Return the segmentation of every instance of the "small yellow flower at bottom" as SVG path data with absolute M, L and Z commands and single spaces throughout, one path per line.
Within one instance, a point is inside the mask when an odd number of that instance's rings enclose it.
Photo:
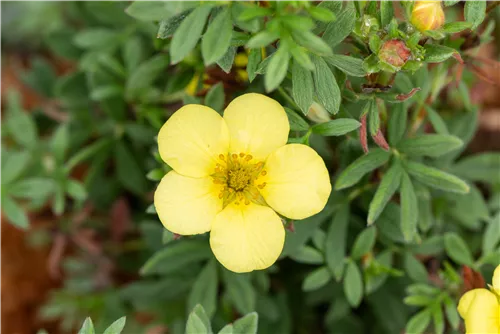
M 495 270 L 493 277 L 493 282 L 492 291 L 485 289 L 476 289 L 466 292 L 461 298 L 457 309 L 460 315 L 464 320 L 467 334 L 487 334 L 491 333 L 498 334 L 500 333 L 500 295 L 497 294 L 500 290 L 500 264 Z
M 154 205 L 161 221 L 168 230 L 181 235 L 190 235 L 210 232 L 210 245 L 216 257 L 226 268 L 235 272 L 248 272 L 269 267 L 277 260 L 283 248 L 285 236 L 284 224 L 278 214 L 293 219 L 304 219 L 321 211 L 325 206 L 331 191 L 329 174 L 321 157 L 309 146 L 298 144 L 287 144 L 289 125 L 286 113 L 279 103 L 263 95 L 251 93 L 240 96 L 229 104 L 222 117 L 212 109 L 201 105 L 186 105 L 173 114 L 160 130 L 158 137 L 159 152 L 163 160 L 174 169 L 163 177 L 154 195 Z

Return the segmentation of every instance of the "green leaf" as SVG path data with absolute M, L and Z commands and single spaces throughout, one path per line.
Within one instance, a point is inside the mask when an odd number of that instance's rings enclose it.
M 375 227 L 367 227 L 357 236 L 351 251 L 351 258 L 354 260 L 358 260 L 362 258 L 366 254 L 371 251 L 376 241 L 376 235 L 377 235 Z
M 173 35 L 174 33 L 178 28 L 182 22 L 192 11 L 191 9 L 190 9 L 171 17 L 165 20 L 161 20 L 160 22 L 159 29 L 157 34 L 157 38 L 164 39 L 166 39 Z
M 82 201 L 86 199 L 87 197 L 87 192 L 83 184 L 77 180 L 71 179 L 67 181 L 66 186 L 66 191 L 70 197 L 77 201 Z
M 56 161 L 62 163 L 65 157 L 69 144 L 69 134 L 68 125 L 64 124 L 60 124 L 52 136 L 50 143 L 50 147 L 51 151 L 54 155 Z
M 250 276 L 246 275 L 238 274 L 224 270 L 224 278 L 226 282 L 226 290 L 233 304 L 238 311 L 242 314 L 246 314 L 255 311 L 256 301 L 256 292 L 252 285 L 250 281 Z
M 277 20 L 290 30 L 295 31 L 303 32 L 304 31 L 309 31 L 315 27 L 315 25 L 313 21 L 310 17 L 291 14 L 286 14 L 278 16 Z
M 444 4 L 446 7 L 451 6 L 461 1 L 459 0 L 445 0 L 444 3 Z
M 406 251 L 404 259 L 404 267 L 406 272 L 411 279 L 416 282 L 424 283 L 428 283 L 428 275 L 426 267 L 418 260 L 415 256 Z
M 500 184 L 500 173 L 497 172 L 500 170 L 500 153 L 490 152 L 492 153 L 481 153 L 469 156 L 462 159 L 451 168 L 451 171 L 459 176 L 471 181 L 480 181 L 492 184 Z
M 16 197 L 21 198 L 36 200 L 44 200 L 53 192 L 54 188 L 54 182 L 52 179 L 36 177 L 31 178 L 27 178 L 20 180 L 12 185 L 9 190 L 9 195 Z
M 23 209 L 11 198 L 2 194 L 2 212 L 6 215 L 7 221 L 16 226 L 22 229 L 27 229 L 29 226 L 29 221 L 27 216 Z
M 79 334 L 95 334 L 95 331 L 93 323 L 90 317 L 87 317 L 84 322 L 81 328 L 78 333 Z
M 323 254 L 314 248 L 309 246 L 304 246 L 300 248 L 297 251 L 290 255 L 290 258 L 297 262 L 311 264 L 323 264 L 324 262 Z
M 297 45 L 292 45 L 290 52 L 295 62 L 302 66 L 303 68 L 308 70 L 309 71 L 313 71 L 314 69 L 314 65 L 311 60 L 308 53 L 305 48 L 302 47 Z
M 204 60 L 205 66 L 212 64 L 223 56 L 230 46 L 232 34 L 232 24 L 230 10 L 227 6 L 216 17 L 209 25 L 206 32 L 203 37 L 201 45 L 203 58 Z
M 437 112 L 429 106 L 425 104 L 425 110 L 426 108 L 428 118 L 436 132 L 441 135 L 447 135 L 450 133 L 449 132 L 446 125 L 444 121 L 441 117 L 438 112 Z
M 367 221 L 369 225 L 373 224 L 382 212 L 385 207 L 395 192 L 398 188 L 400 184 L 403 171 L 401 165 L 397 162 L 391 166 L 387 172 L 383 177 L 377 190 L 370 204 L 369 208 L 368 217 Z
M 143 194 L 147 190 L 148 186 L 143 169 L 130 150 L 122 141 L 117 141 L 114 147 L 114 156 L 116 163 L 116 172 L 118 179 L 126 189 L 137 194 Z
M 159 76 L 161 76 L 163 71 L 168 67 L 168 57 L 164 55 L 160 54 L 149 59 L 143 63 L 138 66 L 131 74 L 127 79 L 125 91 L 128 99 L 135 99 L 147 90 Z
M 472 26 L 473 25 L 469 22 L 451 22 L 444 24 L 444 26 L 440 29 L 443 31 L 447 33 L 457 33 L 467 29 L 470 29 Z
M 217 302 L 217 290 L 218 284 L 217 273 L 217 269 L 215 261 L 209 261 L 196 279 L 191 289 L 188 299 L 188 308 L 191 309 L 198 304 L 202 305 L 206 312 L 208 319 L 212 317 L 216 310 Z
M 103 334 L 120 334 L 125 326 L 126 321 L 126 317 L 124 316 L 114 322 L 105 330 Z
M 219 112 L 220 113 L 222 113 L 224 105 L 225 97 L 224 91 L 224 87 L 222 82 L 220 82 L 215 85 L 211 87 L 209 91 L 207 93 L 205 100 L 205 105 Z
M 31 158 L 31 154 L 27 151 L 22 151 L 20 152 L 13 152 L 9 154 L 7 158 L 3 157 L 4 160 L 1 172 L 1 184 L 8 184 L 16 180 L 25 170 L 28 166 Z
M 233 332 L 235 333 L 255 334 L 257 333 L 258 325 L 258 315 L 256 312 L 252 312 L 235 321 L 233 325 Z
M 286 107 L 284 107 L 286 113 L 289 121 L 291 131 L 307 131 L 309 128 L 309 124 L 300 116 L 294 111 Z
M 485 19 L 486 13 L 487 1 L 467 1 L 465 4 L 464 15 L 466 20 L 472 24 L 472 29 L 476 29 L 483 21 Z
M 324 136 L 340 136 L 348 133 L 357 129 L 362 125 L 357 120 L 346 118 L 342 119 L 338 119 L 323 123 L 312 126 L 313 133 L 315 133 Z
M 139 20 L 144 21 L 157 21 L 167 19 L 176 13 L 172 10 L 170 2 L 165 1 L 134 1 L 130 6 L 126 8 L 125 12 L 129 15 Z
M 287 73 L 289 61 L 289 54 L 287 49 L 282 45 L 275 53 L 269 63 L 265 76 L 264 81 L 265 87 L 267 92 L 270 92 L 276 89 L 281 83 L 284 79 Z
M 415 237 L 417 233 L 417 224 L 419 220 L 418 213 L 419 214 L 417 197 L 416 196 L 413 185 L 407 173 L 405 171 L 402 176 L 400 193 L 401 209 L 401 230 L 404 236 L 406 242 L 411 242 Z
M 257 74 L 256 71 L 260 62 L 262 61 L 262 53 L 261 49 L 251 49 L 249 53 L 248 59 L 248 63 L 246 69 L 248 74 L 249 80 L 249 82 L 252 82 L 255 78 Z
M 207 334 L 211 333 L 211 327 L 210 322 L 202 306 L 197 304 L 190 314 L 187 321 L 186 326 L 186 334 Z
M 347 6 L 344 10 L 337 15 L 337 20 L 333 22 L 329 23 L 322 37 L 325 42 L 332 48 L 339 44 L 341 42 L 351 33 L 354 28 L 355 23 L 356 19 L 356 14 L 354 6 Z
M 117 31 L 111 29 L 103 28 L 92 28 L 81 31 L 74 36 L 73 43 L 77 46 L 84 49 L 101 50 L 106 50 L 111 48 L 115 46 L 119 43 L 121 38 Z
M 211 257 L 211 253 L 208 246 L 205 242 L 192 240 L 183 240 L 180 242 L 173 242 L 168 244 L 161 250 L 157 252 L 150 258 L 146 262 L 140 270 L 142 276 L 171 271 L 187 266 L 192 263 L 200 261 Z
M 450 208 L 447 213 L 457 221 L 464 225 L 466 227 L 472 229 L 479 229 L 480 225 L 480 221 L 487 221 L 489 218 L 489 211 L 482 193 L 476 188 L 474 184 L 471 184 L 469 193 L 465 194 L 446 194 L 446 199 L 449 199 L 448 205 Z
M 224 55 L 216 62 L 219 66 L 225 73 L 229 73 L 231 70 L 234 60 L 236 53 L 237 48 L 235 47 L 230 47 Z
M 279 34 L 272 32 L 271 32 L 264 30 L 255 35 L 247 42 L 246 47 L 250 49 L 259 48 L 265 47 L 266 46 L 270 44 L 279 38 Z
M 363 285 L 362 276 L 359 268 L 355 262 L 350 261 L 347 266 L 346 273 L 343 284 L 344 293 L 349 303 L 352 307 L 357 308 L 361 302 L 363 295 Z
M 99 153 L 104 150 L 108 149 L 112 142 L 106 138 L 102 138 L 91 144 L 83 148 L 69 159 L 67 161 L 65 165 L 65 172 L 68 173 L 75 167 L 82 162 Z
M 336 67 L 348 75 L 358 77 L 363 77 L 368 74 L 363 70 L 363 60 L 349 56 L 334 54 L 328 57 L 324 57 L 324 60 L 328 63 Z
M 451 135 L 429 134 L 414 137 L 403 140 L 397 145 L 397 149 L 401 152 L 410 156 L 426 156 L 435 158 L 462 147 L 463 143 L 459 138 Z
M 15 142 L 24 147 L 28 148 L 32 148 L 37 144 L 38 136 L 36 124 L 31 116 L 22 110 L 21 102 L 19 92 L 10 89 L 7 93 L 7 106 L 5 122 L 8 132 L 11 135 Z
M 445 312 L 448 320 L 451 326 L 454 330 L 457 330 L 459 326 L 460 322 L 460 318 L 457 310 L 457 306 L 447 294 L 444 298 L 444 300 Z
M 234 329 L 232 324 L 228 324 L 222 328 L 218 333 L 219 334 L 234 334 Z
M 417 180 L 422 183 L 430 187 L 441 190 L 451 192 L 462 193 L 464 194 L 469 192 L 469 186 L 463 181 L 457 177 L 432 167 L 429 167 L 420 163 L 414 162 L 407 162 L 405 168 L 410 175 Z
M 392 1 L 382 0 L 384 1 L 380 1 L 380 13 L 381 27 L 385 27 L 390 23 L 394 16 L 393 2 Z
M 332 219 L 327 234 L 325 246 L 325 259 L 328 267 L 334 275 L 334 276 L 338 282 L 342 277 L 344 269 L 344 263 L 346 252 L 346 244 L 350 213 L 350 209 L 348 204 L 344 204 L 339 209 Z
M 305 31 L 293 31 L 292 34 L 296 42 L 300 45 L 311 51 L 319 56 L 328 56 L 332 55 L 332 50 L 330 46 L 322 39 L 313 33 L 309 31 L 303 30 Z
M 369 45 L 370 49 L 374 54 L 378 54 L 379 51 L 382 45 L 382 41 L 378 35 L 376 34 L 370 34 L 369 39 Z
M 371 150 L 368 154 L 362 156 L 349 165 L 339 176 L 335 184 L 335 189 L 339 190 L 347 188 L 355 184 L 366 174 L 385 164 L 390 158 L 391 154 L 381 149 Z
M 309 108 L 313 102 L 314 86 L 313 80 L 311 72 L 303 67 L 295 61 L 292 64 L 292 95 L 295 101 L 302 111 L 304 115 L 307 115 Z
M 452 48 L 446 46 L 435 44 L 424 44 L 425 53 L 425 57 L 424 61 L 430 63 L 439 63 L 444 61 L 451 57 L 455 54 L 458 54 L 458 51 Z
M 122 86 L 116 85 L 109 85 L 101 87 L 97 87 L 93 89 L 90 95 L 91 100 L 96 101 L 102 101 L 111 98 L 116 97 L 120 97 L 122 96 L 124 91 Z
M 483 254 L 488 254 L 494 250 L 496 246 L 500 241 L 500 210 L 489 222 L 483 235 L 483 239 L 482 246 Z
M 179 27 L 175 32 L 172 39 L 170 50 L 170 54 L 172 59 L 172 63 L 176 64 L 186 57 L 194 48 L 200 38 L 209 14 L 212 8 L 212 5 L 201 5 L 193 10 L 182 22 Z
M 324 286 L 331 280 L 331 276 L 330 272 L 326 266 L 323 266 L 309 273 L 305 278 L 302 285 L 302 290 L 306 292 L 316 290 Z
M 442 309 L 440 305 L 435 305 L 432 307 L 432 311 L 433 321 L 435 333 L 442 334 L 444 331 L 444 326 L 445 326 L 444 322 Z
M 376 136 L 380 129 L 380 118 L 378 110 L 377 102 L 374 100 L 368 101 L 369 105 L 369 128 L 371 136 L 374 137 Z
M 316 6 L 312 6 L 308 8 L 308 11 L 312 18 L 319 21 L 324 22 L 330 22 L 335 20 L 336 19 L 336 15 L 330 9 L 322 7 Z
M 457 234 L 453 232 L 449 232 L 445 234 L 444 240 L 445 248 L 447 254 L 451 259 L 457 263 L 466 265 L 472 267 L 474 266 L 474 260 L 470 251 L 467 245 L 461 237 Z
M 319 3 L 317 7 L 326 9 L 334 13 L 336 19 L 338 13 L 341 11 L 342 7 L 342 1 L 321 1 L 323 2 Z M 319 33 L 324 32 L 329 22 L 323 22 L 318 20 L 315 22 L 317 27 L 312 31 L 315 33 Z
M 421 311 L 412 317 L 411 317 L 406 326 L 406 333 L 419 334 L 424 332 L 430 322 L 431 318 L 431 314 L 429 309 L 423 309 L 425 310 Z
M 316 95 L 320 103 L 324 106 L 326 110 L 335 115 L 338 111 L 340 106 L 341 98 L 340 90 L 336 81 L 335 77 L 330 69 L 326 63 L 322 58 L 313 55 L 312 59 L 315 66 L 315 71 L 313 72 L 314 82 L 315 89 Z
M 396 146 L 399 141 L 403 138 L 406 131 L 408 112 L 403 104 L 399 104 L 392 107 L 390 114 L 389 122 L 388 127 L 388 136 L 389 142 L 391 146 Z

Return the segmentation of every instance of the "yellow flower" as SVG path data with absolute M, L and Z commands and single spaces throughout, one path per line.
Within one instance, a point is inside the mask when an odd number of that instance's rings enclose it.
M 440 1 L 416 1 L 413 7 L 411 18 L 411 22 L 418 30 L 422 31 L 431 30 L 435 30 L 440 28 L 444 25 L 445 17 L 444 12 Z
M 154 202 L 159 218 L 168 230 L 181 235 L 201 234 L 210 231 L 210 245 L 217 259 L 227 268 L 235 272 L 248 272 L 269 267 L 276 261 L 283 248 L 285 232 L 282 220 L 277 213 L 292 219 L 303 219 L 319 212 L 324 208 L 331 191 L 329 175 L 323 161 L 315 151 L 307 146 L 299 144 L 286 145 L 289 129 L 287 116 L 282 106 L 274 100 L 263 95 L 251 93 L 240 96 L 229 104 L 222 117 L 212 109 L 201 105 L 187 105 L 178 110 L 162 127 L 158 136 L 159 152 L 163 160 L 173 168 L 161 181 L 155 193 Z
M 500 334 L 500 295 L 498 294 L 500 291 L 500 265 L 494 270 L 492 291 L 485 289 L 476 289 L 469 291 L 462 296 L 459 302 L 458 309 L 459 314 L 465 320 L 466 334 L 482 334 L 491 333 Z

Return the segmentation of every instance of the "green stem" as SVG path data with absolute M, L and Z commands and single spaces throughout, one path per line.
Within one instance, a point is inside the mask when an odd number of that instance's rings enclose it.
M 299 110 L 300 110 L 300 108 L 295 102 L 286 92 L 281 86 L 280 88 L 279 86 L 278 91 L 286 101 L 292 105 L 294 109 Z

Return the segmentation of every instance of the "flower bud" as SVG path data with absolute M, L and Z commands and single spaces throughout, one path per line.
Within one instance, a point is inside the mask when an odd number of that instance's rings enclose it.
M 381 47 L 378 55 L 380 60 L 391 65 L 395 67 L 402 67 L 411 56 L 411 52 L 410 50 L 403 41 L 395 39 L 391 40 L 387 40 Z
M 445 17 L 444 12 L 440 1 L 416 1 L 413 8 L 411 18 L 411 22 L 418 30 L 422 31 L 431 30 L 435 30 L 440 28 L 444 25 Z
M 316 123 L 323 123 L 327 122 L 331 120 L 330 115 L 326 109 L 321 105 L 316 102 L 313 102 L 311 106 L 310 106 L 307 114 L 307 118 Z

